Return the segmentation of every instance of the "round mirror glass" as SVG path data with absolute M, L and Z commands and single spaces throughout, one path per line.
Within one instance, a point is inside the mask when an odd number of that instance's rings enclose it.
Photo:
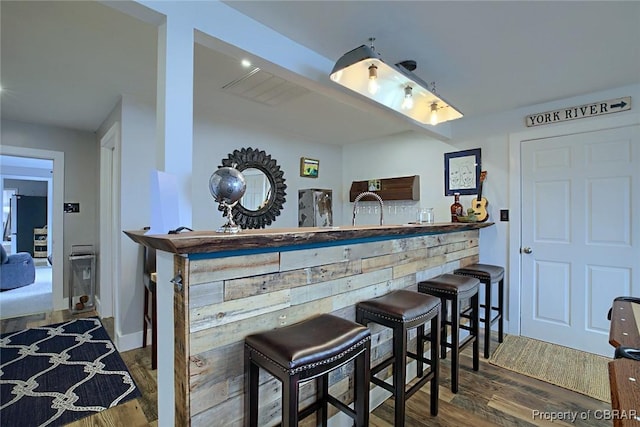
M 271 194 L 271 185 L 269 180 L 265 173 L 256 168 L 248 168 L 243 170 L 242 170 L 246 183 L 246 190 L 242 198 L 239 203 L 246 209 L 249 211 L 258 211 L 268 204 Z

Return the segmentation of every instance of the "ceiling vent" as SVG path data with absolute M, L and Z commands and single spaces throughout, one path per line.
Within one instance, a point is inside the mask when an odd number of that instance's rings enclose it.
M 274 75 L 259 68 L 255 68 L 243 76 L 224 85 L 222 90 L 252 101 L 268 105 L 275 106 L 279 105 L 299 97 L 309 92 L 309 90 Z

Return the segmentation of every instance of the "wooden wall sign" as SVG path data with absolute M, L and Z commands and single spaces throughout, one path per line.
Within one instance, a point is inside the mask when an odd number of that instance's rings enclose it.
M 526 126 L 530 127 L 578 119 L 588 117 L 596 116 L 624 111 L 631 109 L 631 97 L 623 97 L 605 101 L 598 102 L 551 111 L 529 115 L 525 117 Z

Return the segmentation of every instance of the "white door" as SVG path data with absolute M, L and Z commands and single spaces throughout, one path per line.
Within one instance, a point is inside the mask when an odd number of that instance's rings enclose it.
M 608 343 L 609 323 L 606 316 L 614 298 L 623 295 L 640 296 L 640 125 L 522 142 L 521 152 L 522 190 L 522 249 L 521 335 L 611 357 L 613 350 Z

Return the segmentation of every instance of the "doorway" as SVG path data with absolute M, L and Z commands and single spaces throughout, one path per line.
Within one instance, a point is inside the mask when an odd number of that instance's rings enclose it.
M 27 253 L 32 257 L 32 262 L 35 269 L 35 281 L 25 286 L 3 291 L 0 295 L 0 317 L 10 318 L 24 315 L 51 311 L 53 298 L 52 287 L 52 268 L 48 263 L 49 248 L 48 243 L 47 211 L 51 209 L 48 196 L 48 189 L 51 184 L 52 160 L 47 160 L 5 156 L 0 159 L 2 166 L 1 184 L 3 200 L 3 247 L 8 254 Z
M 640 152 L 636 149 L 640 142 L 640 127 L 634 117 L 622 117 L 529 131 L 510 136 L 513 162 L 510 173 L 514 177 L 510 191 L 513 212 L 510 236 L 510 276 L 509 302 L 510 332 L 610 357 L 612 350 L 608 343 L 609 324 L 606 317 L 614 297 L 622 295 L 639 295 L 640 273 L 633 263 L 640 255 L 640 234 L 631 214 L 640 210 L 640 198 L 631 190 L 640 186 Z
M 52 287 L 52 297 L 51 304 L 53 310 L 60 310 L 66 308 L 63 292 L 64 288 L 63 282 L 64 254 L 64 225 L 62 215 L 62 209 L 54 209 L 53 206 L 63 206 L 64 182 L 64 153 L 55 151 L 0 145 L 0 155 L 4 159 L 8 156 L 17 158 L 25 162 L 39 162 L 46 161 L 51 164 L 47 178 L 39 178 L 47 181 L 47 216 L 46 220 L 47 228 L 47 252 L 51 260 L 50 270 Z M 33 313 L 33 307 L 25 304 L 17 315 Z M 2 171 L 3 175 L 9 175 L 11 169 L 3 163 Z M 38 262 L 48 264 L 49 260 L 45 258 Z
M 120 122 L 115 122 L 100 140 L 101 147 L 100 154 L 100 208 L 99 212 L 100 234 L 100 253 L 99 276 L 100 290 L 96 308 L 102 317 L 114 317 L 118 320 L 118 300 L 119 278 L 117 274 L 119 270 L 120 206 L 119 198 L 120 192 Z
M 640 184 L 640 151 L 634 148 L 640 144 L 640 126 L 635 126 L 562 136 L 523 142 L 521 157 L 522 161 L 522 192 L 523 206 L 528 206 L 522 212 L 522 244 L 524 249 L 522 263 L 522 335 L 598 354 L 609 355 L 612 348 L 608 345 L 609 325 L 607 314 L 614 297 L 640 294 L 640 276 L 635 265 L 640 256 L 640 234 L 637 227 L 632 226 L 632 213 L 638 210 L 631 191 Z

